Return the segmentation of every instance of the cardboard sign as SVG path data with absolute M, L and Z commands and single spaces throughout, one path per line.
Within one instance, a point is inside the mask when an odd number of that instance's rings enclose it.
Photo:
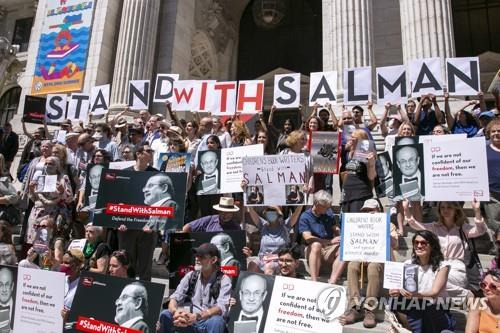
M 212 115 L 231 115 L 235 114 L 236 106 L 237 85 L 237 81 L 232 81 L 228 82 L 218 82 L 213 85 L 213 89 L 214 101 L 215 102 L 214 107 L 212 110 Z
M 86 94 L 75 94 L 74 92 L 71 96 L 69 101 L 67 115 L 67 119 L 74 121 L 80 121 L 87 122 L 88 118 L 88 114 L 90 105 L 90 95 Z
M 192 154 L 188 153 L 172 153 L 168 152 L 166 153 L 160 153 L 158 160 L 158 166 L 160 167 L 160 171 L 165 172 L 185 173 L 189 172 L 191 161 Z
M 179 80 L 179 74 L 158 74 L 156 79 L 155 90 L 153 101 L 157 103 L 163 103 L 167 101 L 172 103 L 174 95 L 173 94 L 174 82 Z
M 415 59 L 410 61 L 409 71 L 410 75 L 410 85 L 412 89 L 411 94 L 413 98 L 420 97 L 427 94 L 432 94 L 438 96 L 443 94 L 443 77 L 440 58 L 428 58 L 424 59 Z
M 397 142 L 405 142 L 396 140 L 396 144 L 393 148 L 393 170 L 394 192 L 395 197 L 399 200 L 403 198 L 406 198 L 411 201 L 418 201 L 426 194 L 424 164 L 425 157 L 422 144 L 409 144 L 401 145 Z
M 94 225 L 109 227 L 117 227 L 123 224 L 129 229 L 141 230 L 145 227 L 155 230 L 162 230 L 179 229 L 184 223 L 184 211 L 186 192 L 186 174 L 180 173 L 142 172 L 126 170 L 102 170 L 95 210 Z
M 172 108 L 173 111 L 186 111 L 195 110 L 196 100 L 194 97 L 194 89 L 195 91 L 194 81 L 190 80 L 177 80 L 179 81 L 174 81 L 173 85 Z
M 274 87 L 273 104 L 278 108 L 298 108 L 300 104 L 300 73 L 292 73 L 286 74 L 275 75 L 274 80 Z
M 48 124 L 56 124 L 60 123 L 64 120 L 66 116 L 67 102 L 67 94 L 47 94 L 46 105 L 46 109 L 45 118 Z
M 134 166 L 136 162 L 133 160 L 131 161 L 124 161 L 110 162 L 109 165 L 109 169 L 120 170 L 121 170 Z
M 326 132 L 316 131 L 311 133 L 310 140 L 310 154 L 313 161 L 313 167 L 314 173 L 334 174 L 338 173 L 339 163 L 340 136 L 338 132 L 332 132 L 330 131 Z
M 25 96 L 25 102 L 24 107 L 23 116 L 22 120 L 26 123 L 44 124 L 43 122 L 45 115 L 46 102 L 46 98 L 31 96 Z
M 407 102 L 408 98 L 408 91 L 406 77 L 406 68 L 402 64 L 397 66 L 380 67 L 376 69 L 377 85 L 377 104 L 382 105 L 389 103 L 395 104 L 397 103 L 402 104 Z
M 336 94 L 337 90 L 338 72 L 336 71 L 330 71 L 328 72 L 315 72 L 311 73 L 310 77 L 309 96 L 309 106 L 313 106 L 317 103 L 322 106 L 328 103 L 332 105 L 337 104 L 337 99 Z
M 17 280 L 18 291 L 16 297 L 14 323 L 14 332 L 41 332 L 54 333 L 61 332 L 63 328 L 63 320 L 61 316 L 61 311 L 64 307 L 65 281 L 65 277 L 64 273 L 42 270 L 19 267 L 18 271 Z
M 344 69 L 344 75 L 343 79 L 344 87 L 344 105 L 354 105 L 365 104 L 371 100 L 372 86 L 372 70 L 370 66 L 365 67 L 353 68 L 348 69 Z
M 221 270 L 227 275 L 233 278 L 238 277 L 239 273 L 246 270 L 246 258 L 241 250 L 246 244 L 246 240 L 245 231 L 238 231 L 229 230 L 221 232 L 202 232 L 180 233 L 173 233 L 169 235 L 169 240 L 170 253 L 176 253 L 171 258 L 168 265 L 169 274 L 169 289 L 175 289 L 183 277 L 189 272 L 194 270 L 195 260 L 193 249 L 204 243 L 211 243 L 217 246 L 221 254 Z
M 245 205 L 253 206 L 272 205 L 301 205 L 305 204 L 305 194 L 303 191 L 303 186 L 308 180 L 306 177 L 306 165 L 310 160 L 302 154 L 289 154 L 287 155 L 272 155 L 248 157 L 243 157 L 243 177 L 248 183 L 247 191 L 244 193 Z
M 254 114 L 262 111 L 263 107 L 264 84 L 264 80 L 254 80 L 250 81 L 239 81 L 238 90 L 237 104 L 236 111 L 242 113 L 250 114 Z
M 107 114 L 110 103 L 110 83 L 105 85 L 96 86 L 91 88 L 90 110 L 95 116 Z
M 461 58 L 446 58 L 447 86 L 448 92 L 450 96 L 459 96 L 476 95 L 480 90 L 480 78 L 479 61 L 478 57 L 465 57 Z
M 390 260 L 390 223 L 389 216 L 384 213 L 344 213 L 342 216 L 342 223 L 340 253 L 340 261 L 347 261 L 376 262 L 382 263 Z
M 85 205 L 84 210 L 94 209 L 96 204 L 98 191 L 99 191 L 99 187 L 101 178 L 102 171 L 109 167 L 108 165 L 100 164 L 88 164 L 86 168 L 86 174 L 85 172 L 86 178 L 85 184 L 84 205 Z
M 149 103 L 150 80 L 129 80 L 129 86 L 128 105 L 131 110 L 137 110 L 148 109 Z
M 199 173 L 196 178 L 195 182 L 195 186 L 197 195 L 205 195 L 216 194 L 220 193 L 221 165 L 221 150 L 213 151 L 208 150 L 206 151 L 198 151 L 198 158 L 197 169 Z
M 471 201 L 475 198 L 479 201 L 490 201 L 485 138 L 481 137 L 465 139 L 460 137 L 451 140 L 447 138 L 442 141 L 441 137 L 446 137 L 450 135 L 428 137 L 423 143 L 424 158 L 424 169 L 427 173 L 425 179 L 425 186 L 426 190 L 425 201 Z
M 391 159 L 390 152 L 386 151 L 379 154 L 376 162 L 376 170 L 379 182 L 379 184 L 375 187 L 378 197 L 393 197 L 393 180 L 392 173 L 393 167 Z
M 252 145 L 230 148 L 221 149 L 221 176 L 222 180 L 221 185 L 221 193 L 237 193 L 242 192 L 241 181 L 243 178 L 243 171 L 242 158 L 248 156 L 260 156 L 264 155 L 264 148 L 262 144 Z
M 83 271 L 79 281 L 64 332 L 127 332 L 131 333 L 142 332 L 155 332 L 160 312 L 165 289 L 165 285 L 157 283 L 121 278 L 113 276 Z M 125 304 L 133 297 L 136 304 L 141 304 L 140 308 Z M 132 323 L 127 323 L 130 319 Z M 60 308 L 56 309 L 60 312 Z M 126 322 L 127 326 L 123 326 Z

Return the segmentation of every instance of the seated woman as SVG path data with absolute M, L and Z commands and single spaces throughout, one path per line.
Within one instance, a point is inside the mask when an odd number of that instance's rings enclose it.
M 84 270 L 86 270 L 97 273 L 106 274 L 110 258 L 111 249 L 107 243 L 103 242 L 103 228 L 98 226 L 93 226 L 90 222 L 85 229 L 85 237 L 87 241 L 83 249 L 83 253 L 85 258 Z
M 479 284 L 485 296 L 484 302 L 479 304 L 485 304 L 486 308 L 477 307 L 469 311 L 467 317 L 466 333 L 491 333 L 500 331 L 500 269 L 493 269 L 486 272 L 482 282 Z
M 389 295 L 398 298 L 393 304 L 402 308 L 393 309 L 397 314 L 399 319 L 414 333 L 437 333 L 446 330 L 454 330 L 455 322 L 448 311 L 437 307 L 435 303 L 438 297 L 447 297 L 446 287 L 446 283 L 450 269 L 449 265 L 445 264 L 439 241 L 436 235 L 429 231 L 425 230 L 421 230 L 416 232 L 412 240 L 413 246 L 412 259 L 406 261 L 407 264 L 413 264 L 418 266 L 417 291 L 413 292 L 403 289 L 393 289 L 389 290 Z M 420 306 L 416 306 L 414 298 L 417 298 Z M 402 301 L 401 296 L 407 299 Z
M 125 278 L 135 278 L 136 274 L 134 269 L 130 261 L 130 257 L 126 250 L 117 250 L 112 253 L 109 261 L 109 265 L 108 274 L 114 276 Z

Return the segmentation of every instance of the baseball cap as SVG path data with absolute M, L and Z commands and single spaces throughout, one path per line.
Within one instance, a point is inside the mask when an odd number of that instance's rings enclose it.
M 198 247 L 193 249 L 193 253 L 197 256 L 203 256 L 208 255 L 214 257 L 214 256 L 220 258 L 220 253 L 218 249 L 214 244 L 208 243 L 203 243 Z
M 365 201 L 362 208 L 361 207 L 361 211 L 368 210 L 370 210 L 380 208 L 379 203 L 374 199 L 369 199 Z

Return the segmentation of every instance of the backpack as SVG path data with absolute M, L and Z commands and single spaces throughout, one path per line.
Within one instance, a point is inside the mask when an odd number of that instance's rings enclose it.
M 191 300 L 194 295 L 195 289 L 196 284 L 200 275 L 201 271 L 195 269 L 189 279 L 188 286 L 186 293 L 186 300 L 192 303 Z M 221 284 L 221 280 L 224 275 L 219 268 L 216 273 L 216 278 L 214 283 L 210 287 L 209 298 L 209 302 L 211 299 L 216 300 L 218 297 L 220 292 Z

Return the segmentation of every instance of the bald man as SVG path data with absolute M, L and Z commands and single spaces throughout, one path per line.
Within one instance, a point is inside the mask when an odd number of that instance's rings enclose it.
M 227 233 L 221 233 L 214 236 L 210 241 L 210 243 L 214 244 L 218 249 L 221 255 L 221 266 L 237 266 L 239 271 L 240 266 L 240 262 L 234 257 L 235 249 L 234 243 L 232 239 Z
M 139 282 L 133 282 L 125 287 L 122 291 L 119 297 L 115 302 L 116 307 L 115 318 L 116 323 L 123 327 L 134 329 L 147 333 L 151 331 L 147 324 L 143 320 L 148 310 L 148 298 L 147 291 L 143 284 Z
M 14 281 L 14 277 L 11 270 L 6 267 L 0 268 L 0 324 L 0 332 L 8 332 L 12 329 L 13 319 L 14 306 L 13 299 Z
M 176 213 L 177 203 L 173 199 L 172 194 L 174 193 L 174 189 L 172 181 L 168 175 L 159 173 L 149 178 L 142 190 L 144 195 L 144 201 L 145 205 L 157 207 L 159 206 L 172 207 L 174 211 L 174 217 Z M 149 229 L 156 230 L 164 230 L 169 218 L 155 217 L 150 217 L 149 221 L 146 225 Z
M 262 275 L 253 274 L 245 277 L 241 283 L 239 294 L 242 309 L 239 315 L 238 321 L 247 321 L 256 320 L 256 332 L 260 332 L 260 327 L 263 322 L 264 311 L 263 307 L 263 303 L 267 295 L 267 281 Z

